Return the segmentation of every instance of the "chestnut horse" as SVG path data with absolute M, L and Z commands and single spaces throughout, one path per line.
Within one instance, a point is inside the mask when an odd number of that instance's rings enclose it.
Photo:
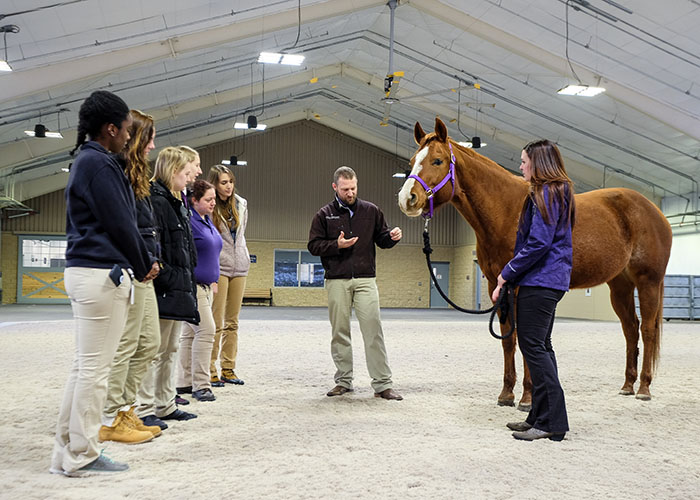
M 638 290 L 641 318 L 641 330 L 644 349 L 640 383 L 636 397 L 643 400 L 651 399 L 649 387 L 659 357 L 663 301 L 663 280 L 670 252 L 672 237 L 670 225 L 659 209 L 641 194 L 628 189 L 615 188 L 597 190 L 576 196 L 576 218 L 573 230 L 573 266 L 570 288 L 586 288 L 608 283 L 612 307 L 620 320 L 626 341 L 626 360 L 625 381 L 619 394 L 632 395 L 637 377 L 639 322 L 635 311 L 634 290 Z M 418 176 L 432 191 L 449 175 L 452 151 L 454 155 L 454 189 L 451 181 L 443 183 L 432 196 L 435 208 L 450 201 L 471 226 L 476 234 L 478 263 L 489 283 L 489 293 L 495 288 L 498 275 L 513 255 L 518 220 L 529 186 L 523 178 L 513 175 L 494 162 L 472 150 L 461 146 L 449 138 L 445 124 L 437 117 L 434 133 L 426 134 L 417 122 L 414 129 L 414 138 L 420 147 L 411 160 L 412 174 Z M 426 189 L 416 180 L 407 178 L 399 194 L 399 206 L 406 215 L 414 217 L 428 212 L 430 205 Z M 514 405 L 516 334 L 502 341 L 504 356 L 504 375 L 502 391 L 498 398 L 498 405 Z M 528 410 L 531 403 L 531 380 L 525 363 L 520 409 Z M 504 324 L 501 331 L 507 331 L 510 325 Z

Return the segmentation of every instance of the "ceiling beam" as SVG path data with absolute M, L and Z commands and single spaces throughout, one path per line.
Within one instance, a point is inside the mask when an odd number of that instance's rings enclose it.
M 567 60 L 524 40 L 443 3 L 438 0 L 405 0 L 407 4 L 424 13 L 476 36 L 532 62 L 563 76 L 569 73 Z M 604 77 L 601 82 L 606 87 L 606 95 L 658 121 L 695 140 L 700 140 L 700 119 L 684 111 L 635 91 L 624 85 Z M 584 67 L 571 62 L 577 73 L 584 81 L 591 82 L 596 81 L 600 76 Z
M 264 31 L 269 33 L 294 27 L 298 24 L 297 9 L 291 9 L 286 11 L 197 32 L 99 54 L 3 75 L 0 93 L 0 103 L 13 100 L 47 90 L 114 73 L 144 64 L 176 57 L 180 54 L 185 54 L 242 40 L 250 37 L 259 36 L 264 26 Z M 302 10 L 304 23 L 308 24 L 326 19 L 351 15 L 359 11 L 385 5 L 387 0 L 329 0 L 305 6 Z
M 250 98 L 251 92 L 255 95 L 262 94 L 262 82 L 251 86 L 244 86 L 175 103 L 169 106 L 143 110 L 155 117 L 156 123 L 168 119 L 181 119 L 188 114 Z M 266 92 L 281 91 L 307 83 L 314 77 L 318 77 L 321 83 L 325 79 L 339 77 L 352 79 L 377 89 L 378 94 L 383 91 L 383 78 L 344 64 L 327 66 L 311 70 L 301 71 L 265 81 Z M 36 157 L 64 152 L 73 147 L 76 134 L 75 130 L 63 130 L 65 140 L 59 141 L 32 138 L 12 143 L 0 149 L 0 169 L 16 165 Z M 393 153 L 396 149 L 395 142 L 372 130 L 358 126 L 349 120 L 338 119 L 321 113 L 322 119 L 321 123 L 357 139 Z M 230 124 L 221 123 L 217 125 L 198 127 L 195 135 L 177 137 L 178 143 L 186 143 L 192 147 L 201 147 L 232 138 Z M 56 176 L 42 183 L 35 179 L 21 179 L 21 173 L 16 180 L 18 190 L 16 198 L 20 201 L 42 194 L 60 189 L 61 176 Z M 516 152 L 520 151 L 526 139 L 480 123 L 480 135 L 484 138 L 495 140 Z M 576 177 L 590 186 L 601 186 L 604 173 L 601 169 L 567 158 L 566 162 L 570 171 L 576 172 Z M 431 116 L 440 116 L 454 135 L 458 135 L 451 120 L 456 120 L 456 109 L 436 103 L 420 103 L 415 101 L 410 104 Z M 302 110 L 265 120 L 270 128 L 302 119 L 308 119 L 315 113 L 311 110 Z M 35 178 L 41 176 L 43 171 L 47 175 L 56 171 L 56 164 L 43 167 L 31 176 Z M 462 115 L 461 120 L 463 127 L 471 128 L 475 126 L 474 118 Z M 404 157 L 412 157 L 413 151 L 404 147 L 401 152 Z M 648 196 L 653 195 L 635 184 L 634 189 L 642 191 Z M 432 118 L 430 123 L 423 123 L 426 130 L 432 129 Z M 623 184 L 630 185 L 623 177 L 615 176 Z M 402 89 L 401 97 L 406 98 L 411 94 Z M 399 109 L 402 105 L 399 101 L 394 108 Z M 27 184 L 26 188 L 22 188 L 22 184 Z

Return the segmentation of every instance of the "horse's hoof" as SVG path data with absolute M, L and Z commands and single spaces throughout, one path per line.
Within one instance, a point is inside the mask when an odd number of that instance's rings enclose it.
M 509 406 L 511 407 L 515 406 L 514 400 L 500 400 L 499 398 L 498 403 L 497 401 L 498 406 Z
M 519 411 L 528 412 L 531 410 L 531 405 L 520 404 L 519 403 L 517 408 Z
M 624 395 L 627 396 L 636 394 L 634 392 L 634 391 L 627 390 L 625 389 L 621 389 L 619 392 L 620 395 Z
M 649 394 L 643 394 L 639 393 L 636 395 L 636 399 L 644 401 L 647 401 L 651 400 L 651 395 Z

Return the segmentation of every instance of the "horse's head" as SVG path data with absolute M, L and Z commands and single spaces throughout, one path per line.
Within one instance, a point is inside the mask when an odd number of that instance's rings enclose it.
M 446 125 L 437 117 L 435 124 L 435 132 L 426 134 L 417 121 L 414 128 L 414 139 L 419 146 L 417 151 L 411 159 L 410 163 L 412 170 L 399 193 L 399 207 L 407 216 L 414 217 L 422 213 L 431 211 L 431 197 L 433 209 L 451 200 L 454 190 L 454 170 L 453 155 L 448 140 Z

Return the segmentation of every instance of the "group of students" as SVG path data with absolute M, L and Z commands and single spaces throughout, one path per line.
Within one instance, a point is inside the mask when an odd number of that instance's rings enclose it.
M 188 146 L 166 147 L 159 153 L 151 176 L 147 156 L 153 149 L 156 132 L 152 116 L 130 109 L 122 99 L 107 91 L 95 91 L 80 105 L 77 147 L 81 149 L 72 167 L 66 189 L 67 237 L 65 284 L 76 321 L 76 352 L 60 409 L 50 472 L 74 477 L 127 470 L 129 465 L 112 460 L 101 452 L 99 442 L 112 441 L 134 444 L 150 441 L 168 427 L 166 420 L 191 420 L 197 415 L 177 408 L 190 402 L 181 395 L 190 394 L 199 401 L 215 401 L 212 387 L 244 383 L 234 374 L 238 341 L 238 319 L 250 262 L 245 236 L 248 214 L 246 200 L 235 193 L 235 177 L 225 165 L 213 166 L 207 180 L 196 179 L 201 173 L 199 154 Z

